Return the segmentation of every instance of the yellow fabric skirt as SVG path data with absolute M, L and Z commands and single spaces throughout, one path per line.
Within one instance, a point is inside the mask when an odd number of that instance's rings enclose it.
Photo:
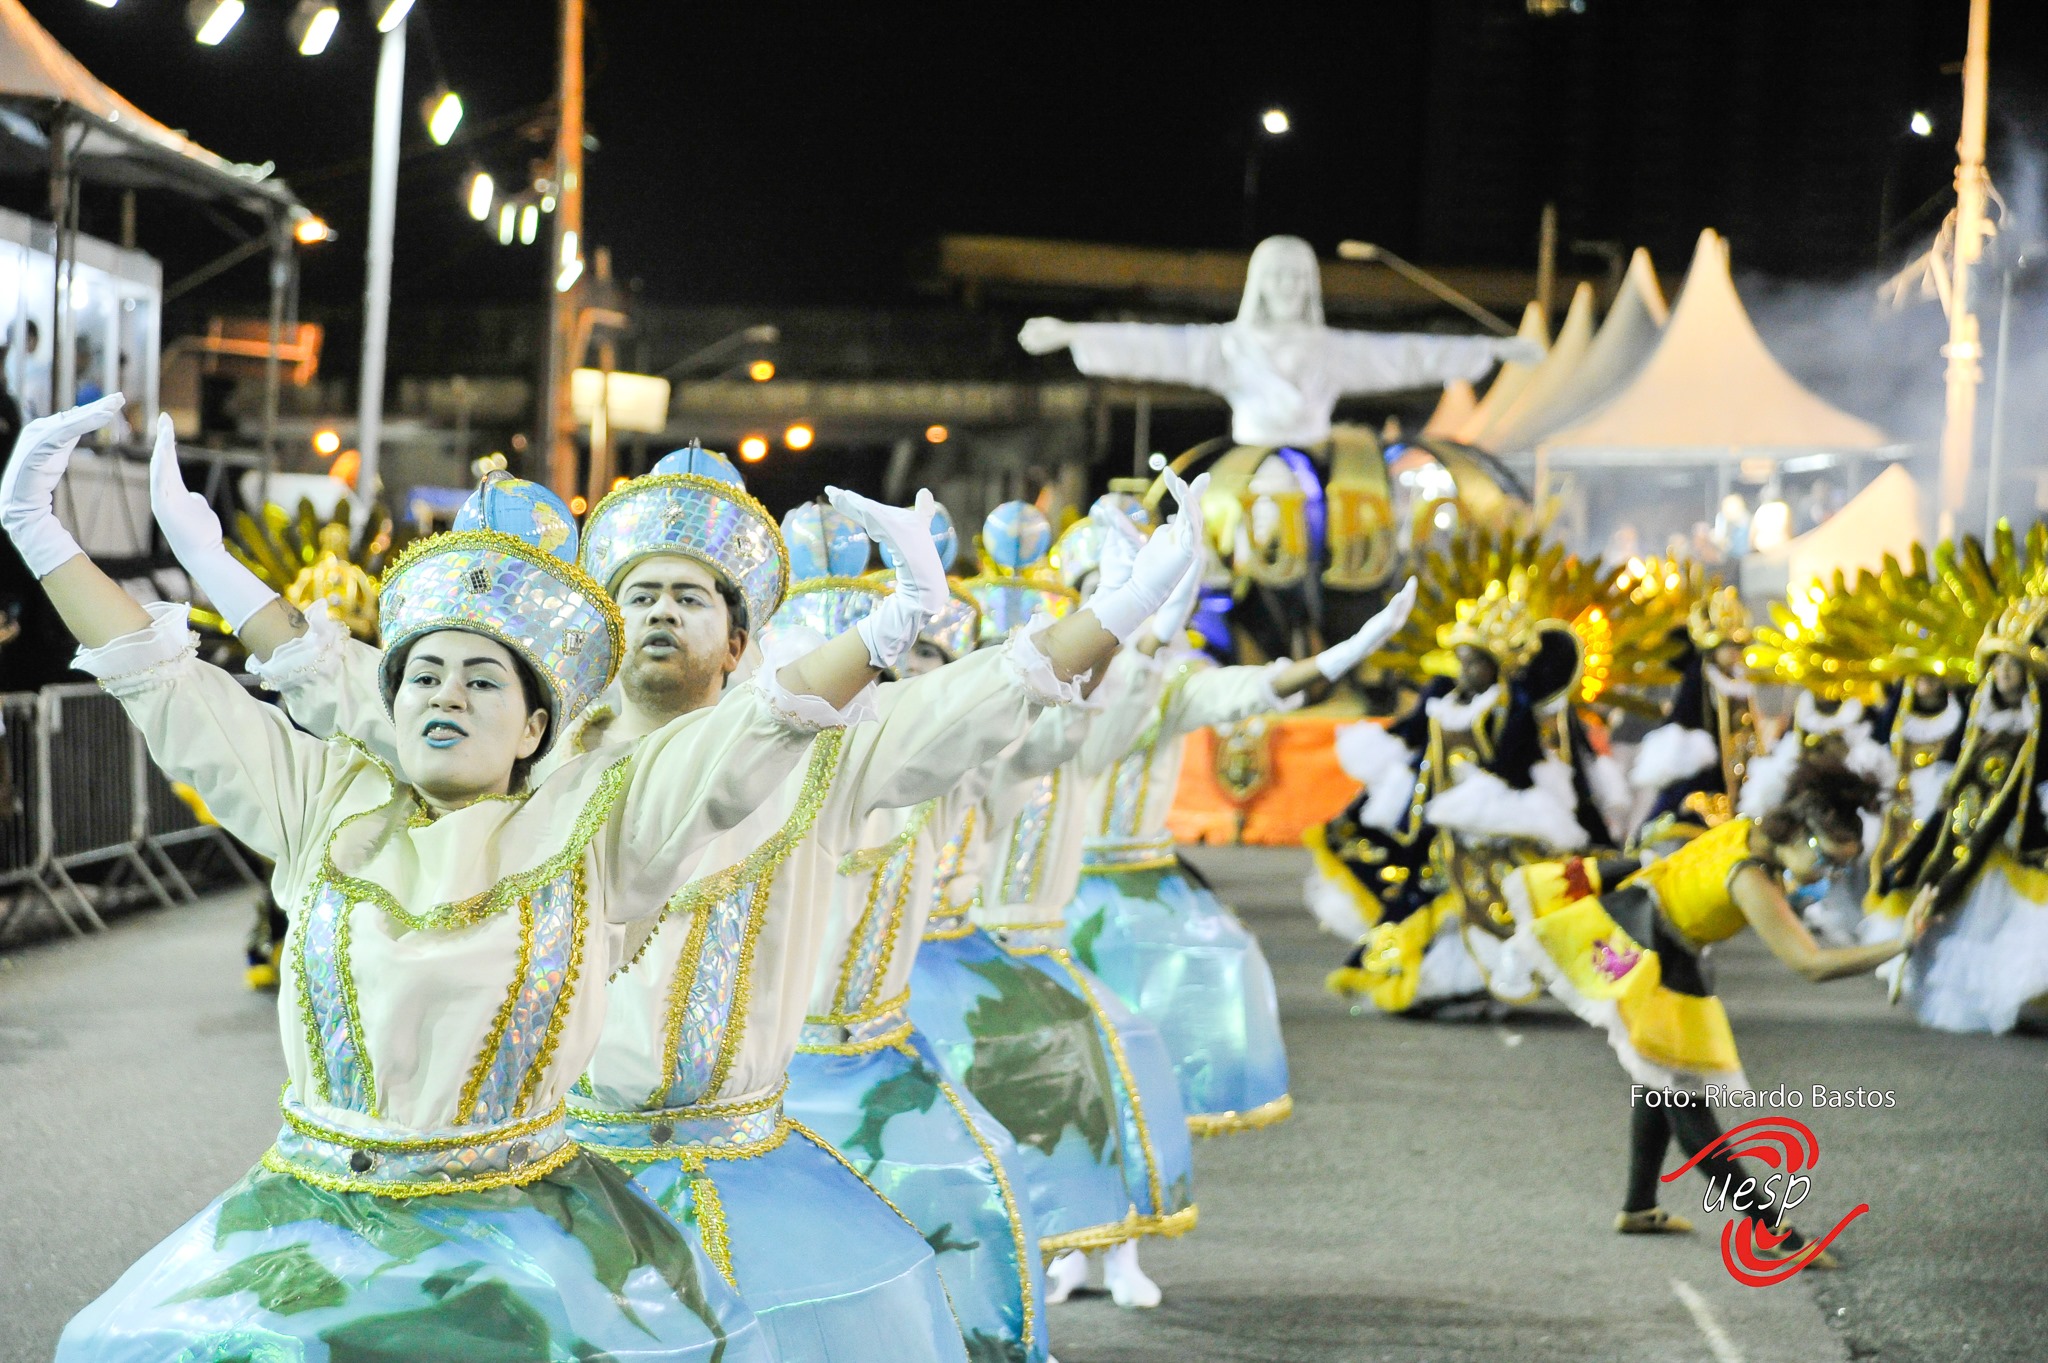
M 1506 878 L 1502 889 L 1517 927 L 1505 951 L 1503 973 L 1526 971 L 1583 1019 L 1604 1029 L 1623 1065 L 1638 1082 L 1657 1087 L 1742 1089 L 1747 1087 L 1725 1009 L 1704 983 L 1698 958 L 1668 925 L 1656 931 L 1658 911 L 1647 887 L 1604 888 L 1598 864 L 1578 859 L 1520 867 Z M 1688 983 L 1688 988 L 1672 988 L 1666 972 Z M 1637 925 L 1632 934 L 1620 919 Z

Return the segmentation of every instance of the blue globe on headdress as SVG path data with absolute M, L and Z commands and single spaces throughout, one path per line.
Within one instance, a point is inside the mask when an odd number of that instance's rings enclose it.
M 1049 552 L 1053 537 L 1050 522 L 1035 505 L 1024 501 L 1010 501 L 1000 505 L 990 512 L 984 523 L 982 539 L 984 552 L 996 570 L 1017 574 L 1038 563 Z
M 565 502 L 545 486 L 500 472 L 488 473 L 480 485 L 459 507 L 450 528 L 454 531 L 491 530 L 506 534 L 573 563 L 578 551 L 578 532 L 574 514 Z
M 866 570 L 872 545 L 865 533 L 854 521 L 826 503 L 808 503 L 792 509 L 781 522 L 788 553 L 792 581 L 824 577 L 856 577 Z
M 718 452 L 704 449 L 694 439 L 689 446 L 670 452 L 653 465 L 651 472 L 660 475 L 689 475 L 717 480 L 745 488 L 745 483 L 741 474 L 726 456 Z
M 1154 524 L 1154 514 L 1136 494 L 1120 491 L 1111 491 L 1100 495 L 1090 507 L 1107 505 L 1121 511 L 1142 529 L 1148 529 Z
M 949 572 L 953 569 L 958 558 L 959 542 L 958 532 L 950 514 L 943 505 L 936 505 L 930 525 L 930 532 L 943 567 Z M 883 564 L 890 569 L 897 567 L 897 560 L 887 543 L 879 547 Z

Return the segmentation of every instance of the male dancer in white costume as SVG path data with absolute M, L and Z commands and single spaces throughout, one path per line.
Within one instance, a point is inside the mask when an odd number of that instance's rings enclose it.
M 582 1143 L 638 1170 L 638 1182 L 679 1222 L 694 1229 L 788 1357 L 838 1360 L 957 1356 L 960 1345 L 921 1236 L 895 1237 L 862 1211 L 869 1194 L 821 1141 L 793 1141 L 778 1102 L 822 945 L 830 877 L 872 808 L 942 795 L 966 769 L 990 759 L 1027 726 L 1038 705 L 1071 694 L 1072 679 L 1096 666 L 1159 605 L 1193 552 L 1185 531 L 1150 556 L 1128 590 L 1104 609 L 1051 625 L 951 677 L 930 679 L 931 695 L 815 747 L 809 766 L 785 783 L 781 796 L 707 853 L 704 865 L 725 867 L 677 891 L 656 930 L 612 981 L 613 1012 L 571 1112 Z M 749 611 L 766 615 L 774 600 L 760 588 L 765 545 L 779 557 L 779 537 L 756 503 L 713 479 L 661 473 L 626 485 L 591 513 L 582 555 L 627 615 L 628 666 L 619 718 L 605 725 L 604 746 L 630 743 L 662 722 L 660 706 L 690 699 L 688 686 L 650 684 L 666 670 L 697 675 L 699 703 L 713 698 L 745 646 L 730 628 L 689 630 L 687 615 L 725 610 L 717 579 L 758 588 Z M 834 505 L 893 548 L 902 567 L 895 591 L 857 627 L 874 660 L 897 661 L 946 587 L 928 536 L 929 498 L 910 512 L 834 491 Z M 269 667 L 301 721 L 348 721 L 362 689 L 354 667 L 272 657 Z M 220 571 L 202 543 L 179 553 L 204 588 Z M 173 548 L 191 536 L 173 533 L 178 498 L 159 498 Z M 796 1215 L 806 1234 L 802 1253 L 789 1233 Z M 306 645 L 298 653 L 329 652 L 337 640 Z

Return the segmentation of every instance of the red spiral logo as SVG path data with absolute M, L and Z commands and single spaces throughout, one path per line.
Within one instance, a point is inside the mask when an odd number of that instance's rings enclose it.
M 1869 1211 L 1868 1204 L 1859 1204 L 1839 1221 L 1825 1236 L 1810 1242 L 1788 1258 L 1766 1258 L 1760 1251 L 1778 1248 L 1790 1234 L 1789 1230 L 1773 1234 L 1756 1216 L 1743 1217 L 1724 1225 L 1722 1238 L 1722 1252 L 1725 1266 L 1736 1280 L 1751 1287 L 1766 1287 L 1789 1279 L 1810 1265 L 1853 1219 Z
M 1769 1116 L 1749 1121 L 1728 1130 L 1676 1169 L 1663 1175 L 1661 1181 L 1672 1182 L 1691 1170 L 1702 1160 L 1719 1153 L 1733 1159 L 1753 1158 L 1787 1174 L 1796 1174 L 1818 1163 L 1819 1149 L 1817 1139 L 1806 1125 L 1789 1117 Z

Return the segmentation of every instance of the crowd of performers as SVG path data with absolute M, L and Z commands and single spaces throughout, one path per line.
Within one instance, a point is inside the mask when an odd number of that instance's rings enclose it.
M 252 947 L 252 965 L 274 968 L 287 1082 L 277 1140 L 252 1171 L 136 1264 L 64 1330 L 59 1359 L 350 1357 L 887 1361 L 1048 1359 L 1048 1309 L 1099 1273 L 1119 1305 L 1157 1304 L 1138 1246 L 1196 1226 L 1190 1137 L 1257 1130 L 1292 1110 L 1271 974 L 1253 938 L 1175 854 L 1165 825 L 1185 733 L 1294 705 L 1303 693 L 1353 672 L 1402 626 L 1414 592 L 1400 593 L 1355 635 L 1302 662 L 1217 667 L 1186 642 L 1203 564 L 1200 477 L 1152 507 L 1112 495 L 1059 537 L 1030 503 L 999 506 L 983 527 L 977 575 L 949 577 L 958 533 L 926 494 L 899 508 L 836 489 L 777 524 L 722 456 L 690 446 L 575 517 L 545 488 L 493 474 L 446 533 L 417 540 L 383 566 L 372 624 L 361 601 L 283 597 L 229 548 L 213 510 L 182 484 L 168 417 L 157 428 L 151 504 L 166 541 L 274 704 L 200 657 L 192 606 L 137 603 L 80 551 L 51 508 L 72 450 L 119 411 L 112 397 L 29 425 L 0 484 L 0 521 L 80 645 L 76 661 L 120 701 L 158 765 L 237 840 L 270 863 L 282 940 Z
M 1673 1139 L 1691 1157 L 1721 1134 L 1706 1096 L 1748 1089 L 1711 968 L 1712 947 L 1749 927 L 1784 964 L 1813 982 L 1873 972 L 1931 1028 L 1998 1033 L 2048 1017 L 2048 773 L 2036 772 L 2042 679 L 2048 678 L 2048 532 L 2038 527 L 2022 546 L 2003 525 L 1989 548 L 1969 539 L 1825 585 L 1802 586 L 1755 626 L 1736 592 L 1670 563 L 1587 566 L 1534 535 L 1472 533 L 1426 562 L 1419 604 L 1382 658 L 1416 695 L 1404 716 L 1339 730 L 1339 759 L 1364 789 L 1340 815 L 1310 831 L 1309 907 L 1355 946 L 1329 986 L 1371 1008 L 1418 1017 L 1495 1016 L 1547 992 L 1604 1033 L 1643 1098 L 1632 1103 L 1629 1169 L 1615 1229 L 1624 1233 L 1689 1232 L 1690 1222 L 1655 1205 L 1662 1164 Z M 1782 1225 L 1783 1241 L 1760 1252 L 1831 1265 L 1826 1249 Z M 1696 1166 L 1711 1180 L 1747 1175 L 1718 1154 Z M 1762 685 L 1793 697 L 1777 723 L 1760 704 Z M 1625 775 L 1614 757 L 1633 728 L 1632 760 Z

